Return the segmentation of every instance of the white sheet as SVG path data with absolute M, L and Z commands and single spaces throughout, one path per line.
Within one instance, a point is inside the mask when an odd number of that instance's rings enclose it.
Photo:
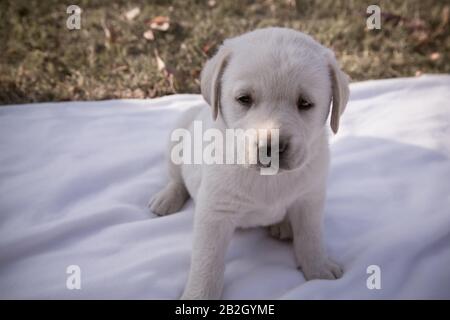
M 149 197 L 161 188 L 167 180 L 163 158 L 169 130 L 184 109 L 204 103 L 199 95 L 177 95 L 150 100 L 50 103 L 0 107 L 0 298 L 135 298 L 139 299 L 178 298 L 185 284 L 189 265 L 192 232 L 193 208 L 191 201 L 180 213 L 160 218 L 149 213 L 146 207 Z M 354 83 L 351 87 L 351 100 L 344 115 L 339 134 L 332 141 L 332 162 L 326 207 L 326 242 L 330 255 L 344 266 L 345 276 L 337 281 L 318 280 L 307 282 L 295 267 L 291 244 L 271 239 L 263 229 L 239 231 L 234 238 L 226 259 L 224 298 L 287 298 L 291 299 L 346 298 L 450 298 L 450 75 Z M 81 290 L 68 290 L 66 269 L 70 264 L 81 267 Z M 366 286 L 368 265 L 378 265 L 381 269 L 381 290 L 369 290 Z

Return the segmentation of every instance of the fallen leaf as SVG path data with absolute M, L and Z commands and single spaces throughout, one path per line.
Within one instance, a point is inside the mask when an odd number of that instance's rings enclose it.
M 412 34 L 415 39 L 417 40 L 419 45 L 423 44 L 427 42 L 428 42 L 429 38 L 429 33 L 425 31 L 417 31 Z
M 430 53 L 429 58 L 432 62 L 433 61 L 439 60 L 441 56 L 440 53 L 436 52 L 435 52 L 431 54 Z
M 443 10 L 442 11 L 441 22 L 434 32 L 434 37 L 438 36 L 442 34 L 446 34 L 448 29 L 448 25 L 450 17 L 450 6 L 445 6 Z
M 213 47 L 214 43 L 209 43 L 205 44 L 202 48 L 202 50 L 205 54 L 209 54 L 208 53 L 211 49 Z
M 145 93 L 142 89 L 138 88 L 134 90 L 133 91 L 133 98 L 136 98 L 141 99 L 145 98 Z
M 166 67 L 165 63 L 161 58 L 156 50 L 155 51 L 155 55 L 157 66 L 158 71 L 162 72 L 165 71 Z
M 125 13 L 125 18 L 129 21 L 134 20 L 140 13 L 140 8 L 136 7 L 130 10 Z
M 149 22 L 149 25 L 151 29 L 162 31 L 166 31 L 169 29 L 170 25 L 170 18 L 166 16 L 158 16 L 154 18 Z
M 106 22 L 104 21 L 103 20 L 101 24 L 105 35 L 105 45 L 108 49 L 110 47 L 110 43 L 114 43 L 115 42 L 117 37 L 117 33 L 111 28 L 113 27 L 108 26 Z
M 124 65 L 120 65 L 122 66 L 118 66 L 112 70 L 113 73 L 116 72 L 124 71 L 128 69 L 128 66 Z
M 155 55 L 157 66 L 158 71 L 162 73 L 165 78 L 168 82 L 170 87 L 171 87 L 172 92 L 176 93 L 176 90 L 174 84 L 174 77 L 175 71 L 171 68 L 166 66 L 166 64 L 161 58 L 159 55 L 157 50 L 155 49 L 154 53 Z
M 111 32 L 107 25 L 104 22 L 102 25 L 105 36 L 105 38 L 109 41 L 111 40 L 112 36 Z
M 144 38 L 151 41 L 154 40 L 154 34 L 152 30 L 148 30 L 144 32 L 143 35 Z
M 450 11 L 450 6 L 446 5 L 443 10 L 441 19 L 442 21 L 442 25 L 447 25 L 449 23 Z

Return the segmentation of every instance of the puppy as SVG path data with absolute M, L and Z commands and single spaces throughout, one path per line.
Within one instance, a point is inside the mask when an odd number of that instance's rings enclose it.
M 193 133 L 193 120 L 200 120 L 205 128 L 215 128 L 222 132 L 230 128 L 239 129 L 258 128 L 279 129 L 278 143 L 279 171 L 274 175 L 263 175 L 257 168 L 262 166 L 203 164 L 176 164 L 169 162 L 170 181 L 167 186 L 149 202 L 150 210 L 159 215 L 165 215 L 178 211 L 190 196 L 195 203 L 194 233 L 190 273 L 181 299 L 220 299 L 223 286 L 226 250 L 235 229 L 259 226 L 269 226 L 272 235 L 285 239 L 293 238 L 295 259 L 306 279 L 337 279 L 343 275 L 340 266 L 327 257 L 322 240 L 322 224 L 329 156 L 327 119 L 329 114 L 331 129 L 336 134 L 338 130 L 340 117 L 344 111 L 349 97 L 348 76 L 340 70 L 332 52 L 301 32 L 283 28 L 267 28 L 257 30 L 225 41 L 216 54 L 206 63 L 201 76 L 201 93 L 211 108 L 193 109 L 186 114 L 180 126 Z

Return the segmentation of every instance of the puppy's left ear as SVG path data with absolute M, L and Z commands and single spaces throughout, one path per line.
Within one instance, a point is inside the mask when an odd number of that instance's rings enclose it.
M 204 98 L 212 108 L 212 113 L 213 121 L 217 119 L 220 107 L 221 93 L 221 79 L 227 63 L 229 59 L 230 53 L 228 49 L 222 45 L 219 49 L 217 53 L 206 63 L 202 71 L 201 76 L 201 92 Z
M 338 64 L 332 51 L 327 49 L 328 62 L 329 66 L 332 86 L 332 107 L 330 120 L 330 124 L 332 131 L 336 134 L 339 128 L 339 123 L 340 117 L 343 113 L 347 104 L 349 97 L 349 76 L 340 69 Z

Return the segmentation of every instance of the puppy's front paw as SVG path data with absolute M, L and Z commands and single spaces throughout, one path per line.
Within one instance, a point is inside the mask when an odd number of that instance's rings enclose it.
M 161 216 L 173 213 L 179 211 L 187 199 L 188 195 L 183 185 L 178 184 L 174 183 L 169 183 L 165 188 L 154 196 L 150 201 L 148 206 L 152 212 L 156 214 Z
M 341 278 L 343 274 L 342 268 L 336 263 L 330 259 L 326 258 L 315 262 L 309 263 L 305 263 L 300 269 L 302 270 L 306 280 L 320 279 L 324 279 L 333 280 Z
M 291 225 L 288 219 L 286 218 L 280 222 L 276 224 L 269 226 L 269 231 L 271 236 L 277 239 L 284 240 L 292 240 L 293 238 L 293 234 Z

